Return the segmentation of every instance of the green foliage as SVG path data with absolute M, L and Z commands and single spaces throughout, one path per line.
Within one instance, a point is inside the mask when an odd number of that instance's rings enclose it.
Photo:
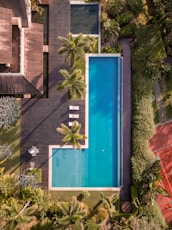
M 129 11 L 124 11 L 124 12 L 120 14 L 116 17 L 117 19 L 118 24 L 119 22 L 120 27 L 125 25 L 129 23 L 130 23 L 130 22 L 133 18 L 133 14 Z
M 115 46 L 108 45 L 110 46 L 104 47 L 102 49 L 102 53 L 118 53 L 122 54 L 122 49 L 121 44 L 119 44 Z
M 27 186 L 31 186 L 35 188 L 39 186 L 42 182 L 42 169 L 38 168 L 33 168 L 35 169 L 29 169 L 25 170 L 25 172 L 21 174 L 19 178 L 20 186 L 23 187 Z
M 3 199 L 7 199 L 13 196 L 18 192 L 19 188 L 18 183 L 14 174 L 9 175 L 7 174 L 3 175 L 3 173 L 0 177 L 0 197 Z
M 72 197 L 72 200 L 68 202 L 58 202 L 57 204 L 58 212 L 56 212 L 55 211 L 53 220 L 55 224 L 57 224 L 61 226 L 69 226 L 70 224 L 74 224 L 80 221 L 86 217 L 88 213 L 87 206 L 86 208 L 85 204 L 77 200 L 76 197 Z
M 12 150 L 10 146 L 6 143 L 1 143 L 0 141 L 0 161 L 7 159 L 11 157 L 14 151 Z
M 9 203 L 7 204 L 4 203 L 1 207 L 1 211 L 2 223 L 5 223 L 3 227 L 5 227 L 2 229 L 7 230 L 20 229 L 21 225 L 25 224 L 26 223 L 31 223 L 33 220 L 34 222 L 36 218 L 34 215 L 35 211 L 36 211 L 37 207 L 36 205 L 32 206 L 29 206 L 29 203 L 24 204 L 20 204 L 16 199 L 12 198 L 11 198 Z
M 166 229 L 167 225 L 166 224 L 163 216 L 162 215 L 161 210 L 157 202 L 154 200 L 152 204 L 149 201 L 147 204 L 144 208 L 143 210 L 143 214 L 142 214 L 144 218 L 148 220 L 147 221 L 148 223 L 152 223 L 156 228 L 154 228 L 155 229 Z M 152 227 L 152 230 L 153 230 L 153 229 Z M 151 224 L 150 225 L 151 227 Z
M 85 229 L 86 230 L 102 230 L 102 228 L 96 224 L 93 220 L 87 220 L 85 227 L 84 225 Z
M 105 6 L 105 10 L 110 17 L 114 17 L 122 12 L 124 8 L 124 1 L 122 0 L 108 0 L 107 2 L 106 0 Z
M 18 118 L 19 112 L 19 108 L 15 98 L 13 97 L 1 97 L 0 100 L 0 128 L 5 129 L 9 129 L 10 127 L 11 126 L 15 124 Z
M 115 193 L 109 196 L 105 196 L 103 193 L 103 192 L 100 193 L 102 202 L 107 209 L 109 213 L 110 217 L 114 217 L 115 216 L 117 211 L 119 210 L 118 203 L 119 197 L 117 193 Z
M 107 209 L 101 207 L 97 209 L 96 210 L 94 216 L 92 217 L 92 221 L 93 220 L 97 223 L 99 224 L 100 223 L 103 221 L 108 219 L 109 215 Z
M 135 35 L 136 26 L 135 23 L 130 23 L 132 24 L 128 24 L 122 27 L 121 28 L 120 32 L 119 33 L 120 37 L 131 37 Z
M 104 18 L 103 20 L 102 18 L 101 29 L 101 35 L 102 43 L 109 41 L 111 39 L 116 37 L 116 39 L 119 35 L 120 27 L 118 22 L 113 19 L 108 18 Z
M 64 69 L 60 69 L 59 72 L 64 78 L 64 80 L 59 81 L 57 87 L 58 90 L 62 90 L 67 88 L 68 90 L 68 97 L 71 101 L 71 99 L 76 100 L 82 99 L 85 95 L 86 91 L 86 84 L 84 80 L 84 77 L 82 73 L 81 69 L 74 69 L 73 71 L 69 72 L 68 71 Z
M 42 169 L 40 168 L 32 168 L 34 169 L 29 169 L 25 171 L 25 175 L 29 175 L 27 176 L 32 175 L 34 176 L 34 179 L 37 184 L 41 184 L 42 182 Z
M 127 0 L 127 2 L 131 10 L 134 14 L 137 14 L 143 11 L 144 7 L 143 9 L 143 4 L 142 0 Z
M 81 124 L 80 124 L 76 121 L 74 121 L 72 126 L 70 129 L 69 127 L 62 123 L 61 126 L 56 129 L 57 131 L 58 132 L 65 136 L 62 140 L 61 146 L 67 145 L 69 142 L 76 150 L 76 148 L 81 149 L 82 147 L 80 143 L 79 144 L 79 140 L 85 140 L 87 137 L 84 135 L 79 133 L 81 128 Z
M 153 62 L 158 61 L 160 61 L 166 58 L 166 54 L 163 42 L 161 36 L 159 28 L 157 24 L 156 23 L 151 25 L 146 26 L 142 26 L 141 28 L 136 31 L 136 37 L 138 42 L 138 46 L 137 51 L 136 50 L 137 55 L 141 57 L 143 53 L 145 54 L 149 61 Z
M 58 49 L 58 53 L 61 54 L 66 54 L 65 61 L 69 63 L 70 67 L 74 67 L 76 65 L 76 61 L 79 59 L 81 59 L 84 63 L 85 57 L 85 50 L 84 52 L 85 47 L 88 47 L 90 43 L 90 40 L 83 37 L 83 34 L 79 34 L 79 35 L 75 37 L 71 34 L 73 33 L 69 33 L 67 38 L 59 36 L 58 38 L 63 44 L 63 46 L 62 47 Z

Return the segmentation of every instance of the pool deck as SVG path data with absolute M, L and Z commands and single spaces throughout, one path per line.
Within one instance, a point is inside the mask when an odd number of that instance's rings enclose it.
M 61 142 L 62 136 L 56 132 L 56 127 L 59 127 L 61 122 L 68 124 L 69 118 L 68 119 L 69 110 L 69 105 L 80 105 L 79 115 L 80 114 L 79 122 L 83 124 L 81 132 L 83 133 L 85 128 L 84 126 L 85 120 L 85 104 L 84 100 L 76 101 L 69 101 L 65 92 L 56 90 L 57 82 L 62 78 L 58 73 L 59 69 L 69 67 L 64 62 L 63 56 L 57 53 L 58 48 L 60 48 L 62 44 L 57 38 L 59 36 L 66 36 L 70 30 L 70 6 L 68 0 L 50 0 L 49 3 L 49 73 L 48 98 L 34 99 L 21 99 L 21 171 L 30 167 L 30 162 L 34 162 L 36 167 L 40 167 L 43 169 L 42 184 L 43 189 L 48 189 L 48 172 L 49 150 L 49 145 L 57 145 Z M 124 55 L 126 55 L 123 60 L 124 64 L 124 68 L 123 72 L 124 78 L 124 87 L 123 85 L 124 95 L 123 99 L 124 125 L 123 130 L 124 134 L 123 145 L 124 156 L 123 165 L 123 189 L 121 193 L 121 200 L 125 201 L 130 199 L 130 157 L 130 118 L 131 114 L 130 99 L 130 53 L 128 49 L 128 41 L 124 39 L 123 47 L 124 45 Z M 27 152 L 33 145 L 37 146 L 40 152 L 35 156 L 33 157 Z
M 51 0 L 49 4 L 49 75 L 48 98 L 34 99 L 21 99 L 21 171 L 29 167 L 30 162 L 35 162 L 35 167 L 41 167 L 43 170 L 43 181 L 42 186 L 44 189 L 48 189 L 48 153 L 49 145 L 56 145 L 61 143 L 62 136 L 56 132 L 56 128 L 59 127 L 61 122 L 68 124 L 69 118 L 68 119 L 69 111 L 69 105 L 79 105 L 80 107 L 79 113 L 81 117 L 77 120 L 82 124 L 83 124 L 81 132 L 84 133 L 85 113 L 85 104 L 84 100 L 76 101 L 70 101 L 68 100 L 66 92 L 56 90 L 57 82 L 62 78 L 58 73 L 59 69 L 64 68 L 68 68 L 64 61 L 63 55 L 59 55 L 57 52 L 58 48 L 60 48 L 62 44 L 57 38 L 59 36 L 66 36 L 70 30 L 70 6 L 68 0 Z M 28 152 L 28 150 L 32 145 L 36 145 L 40 151 L 36 156 L 32 157 Z

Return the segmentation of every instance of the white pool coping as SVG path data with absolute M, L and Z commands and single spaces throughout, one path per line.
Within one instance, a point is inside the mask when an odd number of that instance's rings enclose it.
M 121 190 L 123 182 L 122 179 L 123 178 L 121 175 L 121 186 L 119 187 L 53 187 L 52 184 L 52 150 L 56 148 L 58 149 L 62 149 L 73 148 L 72 145 L 66 145 L 62 147 L 59 145 L 49 145 L 49 155 L 48 174 L 49 172 L 48 179 L 48 189 L 52 191 L 113 191 L 118 192 Z M 89 94 L 88 96 L 89 88 L 88 79 L 89 61 L 89 57 L 121 57 L 122 60 L 122 58 L 120 53 L 112 54 L 104 53 L 100 53 L 102 54 L 86 54 L 86 66 L 85 70 L 86 72 L 85 77 L 87 88 L 87 90 L 85 98 L 85 134 L 87 137 L 87 139 L 85 141 L 85 145 L 81 145 L 83 149 L 90 147 L 88 145 L 89 135 L 88 137 L 89 131 L 89 122 L 88 109 Z M 121 171 L 123 171 L 123 163 L 122 165 L 123 159 L 122 161 L 123 156 L 122 147 L 122 142 L 121 145 L 121 162 L 117 162 L 121 164 Z M 122 91 L 121 93 L 121 113 L 122 111 Z M 121 126 L 121 143 L 122 141 L 122 128 Z M 121 87 L 121 92 L 122 90 L 122 85 Z M 121 71 L 121 75 L 123 74 Z

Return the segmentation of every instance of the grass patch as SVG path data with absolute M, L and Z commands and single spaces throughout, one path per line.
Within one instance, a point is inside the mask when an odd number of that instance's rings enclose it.
M 81 191 L 52 191 L 50 192 L 51 196 L 51 201 L 53 202 L 58 200 L 59 201 L 70 201 L 73 195 L 74 196 L 78 196 L 83 192 Z M 90 209 L 92 209 L 98 205 L 100 201 L 100 192 L 94 191 L 90 191 L 90 196 L 83 199 L 84 200 L 82 201 L 88 205 Z M 106 195 L 109 196 L 115 193 L 113 192 L 102 192 Z
M 0 133 L 0 137 L 6 142 L 7 142 L 14 151 L 14 154 L 13 154 L 11 159 L 9 159 L 2 164 L 0 165 L 1 167 L 5 167 L 5 172 L 9 174 L 14 173 L 18 175 L 20 170 L 20 119 L 18 119 L 17 123 L 15 124 L 16 125 L 11 127 L 7 130 L 1 130 Z

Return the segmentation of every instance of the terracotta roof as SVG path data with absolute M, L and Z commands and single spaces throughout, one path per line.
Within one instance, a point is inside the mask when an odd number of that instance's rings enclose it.
M 21 17 L 22 25 L 23 27 L 27 27 L 28 25 L 28 20 L 26 10 L 25 0 L 3 0 L 3 1 L 1 0 L 0 3 L 0 7 L 7 8 L 12 10 L 12 17 Z
M 30 23 L 29 28 L 25 28 L 24 33 L 24 39 L 25 37 L 24 46 L 24 52 L 25 50 L 24 60 L 25 64 L 24 65 L 24 75 L 27 80 L 28 81 L 41 93 L 43 93 L 43 26 L 42 24 Z
M 0 54 L 1 52 L 0 58 L 0 62 L 1 64 L 10 63 L 12 62 L 12 21 L 11 23 L 12 12 L 10 9 L 2 8 L 0 8 Z

